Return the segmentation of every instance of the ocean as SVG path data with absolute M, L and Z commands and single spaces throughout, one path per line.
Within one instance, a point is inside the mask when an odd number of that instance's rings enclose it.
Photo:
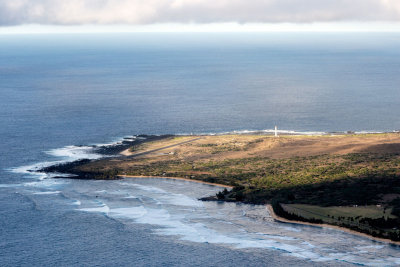
M 200 202 L 196 199 L 217 193 L 222 188 L 189 182 L 160 179 L 130 179 L 115 181 L 89 181 L 53 178 L 49 175 L 30 173 L 28 169 L 84 158 L 100 158 L 94 148 L 120 141 L 123 137 L 144 134 L 176 134 L 241 132 L 273 129 L 276 124 L 280 130 L 310 133 L 355 131 L 360 132 L 387 132 L 400 130 L 400 35 L 392 33 L 381 34 L 365 33 L 196 33 L 134 33 L 120 34 L 0 35 L 0 251 L 0 266 L 208 266 L 340 266 L 344 265 L 393 266 L 400 265 L 400 248 L 331 229 L 273 222 L 265 207 L 244 204 Z

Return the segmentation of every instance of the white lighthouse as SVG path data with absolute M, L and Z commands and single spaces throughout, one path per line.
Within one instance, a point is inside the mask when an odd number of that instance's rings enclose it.
M 274 133 L 275 137 L 278 137 L 278 129 L 276 125 L 275 128 Z

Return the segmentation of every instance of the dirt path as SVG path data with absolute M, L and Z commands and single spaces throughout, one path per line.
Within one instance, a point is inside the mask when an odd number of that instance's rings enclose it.
M 124 155 L 128 156 L 126 157 L 128 158 L 132 158 L 136 157 L 141 156 L 152 153 L 162 150 L 178 146 L 192 142 L 196 141 L 200 139 L 202 139 L 202 137 L 198 137 L 193 139 L 192 139 L 178 143 L 166 146 L 159 148 L 146 151 L 134 154 L 128 155 L 127 154 L 124 150 Z

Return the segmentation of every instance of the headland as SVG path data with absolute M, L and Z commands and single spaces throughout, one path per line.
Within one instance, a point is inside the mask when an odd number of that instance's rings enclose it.
M 275 215 L 287 220 L 298 221 L 321 225 L 325 224 L 342 227 L 384 240 L 400 241 L 400 133 L 364 134 L 350 134 L 299 135 L 282 135 L 278 137 L 262 134 L 188 135 L 144 136 L 139 140 L 126 143 L 121 147 L 113 149 L 114 156 L 97 160 L 86 160 L 45 168 L 41 171 L 50 172 L 71 173 L 82 179 L 121 179 L 121 177 L 154 177 L 190 180 L 228 187 L 218 194 L 202 199 L 212 201 L 237 201 L 256 204 L 271 204 Z

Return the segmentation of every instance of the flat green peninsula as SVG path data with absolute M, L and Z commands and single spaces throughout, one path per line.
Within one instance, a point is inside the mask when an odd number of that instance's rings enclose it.
M 139 143 L 125 150 L 117 157 L 87 162 L 71 167 L 69 171 L 82 174 L 98 179 L 112 179 L 122 176 L 153 177 L 176 177 L 231 186 L 231 190 L 226 189 L 214 196 L 210 196 L 207 200 L 236 201 L 257 204 L 272 204 L 275 213 L 282 217 L 292 220 L 329 224 L 344 227 L 373 236 L 389 239 L 396 241 L 400 240 L 400 133 L 386 133 L 385 134 L 301 136 L 236 135 L 184 136 L 168 136 L 152 141 Z

